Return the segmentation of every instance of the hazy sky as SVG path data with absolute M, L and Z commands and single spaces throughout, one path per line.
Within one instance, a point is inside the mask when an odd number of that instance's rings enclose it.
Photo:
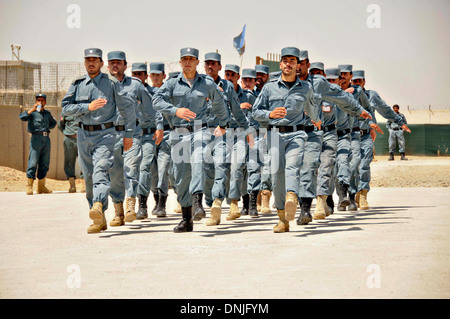
M 353 64 L 354 70 L 362 69 L 366 71 L 366 88 L 378 91 L 388 104 L 408 105 L 412 107 L 432 105 L 436 108 L 450 108 L 449 94 L 450 68 L 450 0 L 361 0 L 271 1 L 261 0 L 195 1 L 167 0 L 163 1 L 73 0 L 48 1 L 40 0 L 12 1 L 0 0 L 0 60 L 11 60 L 11 44 L 21 44 L 21 59 L 33 62 L 83 61 L 83 50 L 89 47 L 98 47 L 103 49 L 105 59 L 107 52 L 114 50 L 126 51 L 128 63 L 162 61 L 169 63 L 168 70 L 178 70 L 179 48 L 190 46 L 199 49 L 201 63 L 205 53 L 219 50 L 222 56 L 222 64 L 241 64 L 241 60 L 232 42 L 246 24 L 246 49 L 242 63 L 242 67 L 254 67 L 256 55 L 266 59 L 267 53 L 279 53 L 284 46 L 296 46 L 303 50 L 308 50 L 311 62 L 321 61 L 327 67 L 335 67 L 339 64 Z M 80 7 L 80 28 L 70 28 L 67 23 L 68 18 L 73 13 L 66 10 L 71 3 Z M 380 10 L 379 28 L 370 28 L 367 22 L 376 22 L 373 11 L 367 12 L 369 4 L 376 4 Z M 203 63 L 199 64 L 198 71 L 203 73 Z

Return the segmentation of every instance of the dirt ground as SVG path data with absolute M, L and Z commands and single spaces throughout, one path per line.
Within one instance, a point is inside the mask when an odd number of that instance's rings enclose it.
M 371 186 L 376 187 L 450 187 L 450 157 L 407 156 L 408 161 L 401 161 L 400 156 L 396 156 L 394 161 L 388 161 L 388 156 L 375 156 L 375 160 L 371 163 L 372 175 Z M 26 173 L 6 167 L 0 167 L 0 191 L 7 192 L 11 192 L 24 191 L 26 184 Z M 47 187 L 55 191 L 64 191 L 69 189 L 68 181 L 62 180 L 47 179 L 46 183 Z M 79 190 L 82 184 L 82 180 L 76 180 L 77 190 Z M 33 186 L 36 192 L 37 183 Z

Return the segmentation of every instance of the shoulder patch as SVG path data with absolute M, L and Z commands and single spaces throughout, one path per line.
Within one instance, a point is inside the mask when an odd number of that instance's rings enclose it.
M 109 74 L 103 73 L 103 77 L 109 78 L 113 83 L 118 83 L 118 80 L 113 76 Z
M 75 83 L 80 82 L 86 78 L 86 75 L 81 75 L 83 76 L 79 76 L 72 81 L 72 84 L 77 84 Z

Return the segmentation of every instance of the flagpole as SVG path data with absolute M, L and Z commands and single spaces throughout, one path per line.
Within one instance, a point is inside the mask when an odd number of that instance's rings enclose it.
M 241 56 L 240 70 L 241 74 L 242 72 L 242 65 L 243 57 L 243 53 Z

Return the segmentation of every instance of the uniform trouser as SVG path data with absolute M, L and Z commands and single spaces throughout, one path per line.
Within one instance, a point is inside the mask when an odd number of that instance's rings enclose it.
M 277 209 L 284 209 L 286 192 L 293 192 L 299 197 L 300 179 L 300 169 L 302 165 L 305 145 L 308 137 L 304 131 L 299 131 L 287 133 L 280 133 L 275 131 L 269 130 L 267 134 L 270 160 L 269 167 L 273 188 L 273 192 L 275 200 L 275 205 Z
M 65 174 L 67 178 L 76 177 L 75 166 L 76 163 L 76 159 L 78 155 L 77 138 L 73 137 L 64 136 L 64 140 L 63 144 L 64 148 L 64 168 Z
M 151 190 L 154 194 L 158 194 L 161 196 L 168 196 L 169 182 L 169 169 L 171 160 L 170 151 L 170 147 L 168 142 L 170 131 L 164 131 L 164 135 L 163 139 L 159 145 L 155 145 L 155 155 L 150 165 L 151 181 Z
M 336 162 L 336 167 L 335 172 L 336 178 L 338 182 L 337 184 L 341 184 L 350 185 L 351 170 L 349 165 L 350 161 L 351 153 L 351 136 L 349 133 L 342 136 L 338 137 L 337 141 Z
M 124 131 L 122 131 L 117 133 L 114 149 L 114 161 L 110 171 L 111 183 L 111 188 L 110 193 L 113 203 L 119 203 L 124 201 L 125 195 L 129 197 L 137 197 L 137 190 L 139 182 L 139 168 L 142 157 L 141 139 L 139 138 L 133 137 L 133 145 L 128 151 L 124 152 L 123 147 L 123 143 Z
M 155 153 L 156 147 L 155 142 L 153 139 L 154 134 L 152 133 L 150 134 L 143 134 L 141 138 L 142 150 L 142 159 L 140 164 L 139 177 L 139 181 L 137 190 L 137 194 L 147 197 L 149 196 L 153 180 L 157 178 L 155 174 L 152 171 L 152 166 L 155 161 Z
M 213 135 L 213 129 L 209 128 L 205 134 L 207 144 L 204 151 L 204 157 L 205 161 L 204 166 L 204 187 L 203 192 L 205 196 L 205 201 L 208 206 L 212 206 L 213 200 L 218 199 L 222 200 L 225 198 L 227 189 L 227 183 L 229 178 L 230 162 L 230 158 L 231 154 L 229 145 L 226 141 L 234 136 L 230 129 L 224 136 L 217 137 Z
M 370 179 L 371 181 L 370 167 L 373 157 L 373 150 L 374 144 L 370 132 L 361 136 L 361 159 L 359 169 L 359 182 L 358 191 L 365 189 L 370 191 Z
M 230 184 L 228 194 L 228 198 L 232 200 L 239 200 L 241 196 L 247 195 L 247 183 L 245 177 L 246 177 L 247 157 L 248 155 L 247 150 L 248 144 L 246 140 L 246 132 L 240 129 L 236 129 L 234 136 L 234 141 L 231 152 Z
M 317 170 L 319 166 L 320 162 L 320 158 L 322 147 L 323 131 L 318 130 L 307 133 L 308 137 L 305 145 L 303 159 L 303 164 L 300 171 L 300 197 L 307 198 L 316 198 L 317 180 Z
M 399 153 L 404 153 L 406 144 L 404 136 L 403 130 L 397 130 L 389 129 L 389 151 L 390 153 L 394 153 L 396 148 L 397 141 L 398 141 L 399 151 Z
M 358 193 L 359 175 L 359 166 L 361 159 L 361 151 L 360 142 L 361 136 L 360 131 L 356 131 L 351 133 L 350 161 L 349 164 L 350 170 L 350 174 L 349 193 L 354 194 Z
M 264 157 L 265 152 L 266 154 L 265 143 L 265 139 L 259 135 L 255 135 L 254 140 L 255 144 L 253 148 L 248 148 L 247 173 L 247 191 L 249 194 L 253 192 L 259 191 L 261 187 L 261 170 L 263 165 Z
M 203 190 L 203 151 L 206 146 L 206 140 L 203 136 L 206 131 L 205 127 L 202 129 L 197 129 L 193 132 L 189 132 L 185 129 L 176 129 L 171 132 L 169 138 L 171 149 L 171 154 L 173 166 L 175 188 L 177 192 L 177 199 L 181 206 L 182 207 L 188 207 L 192 206 L 192 195 Z
M 113 164 L 114 158 L 114 147 L 116 139 L 116 133 L 114 127 L 103 130 L 95 131 L 86 131 L 82 129 L 78 130 L 77 136 L 79 163 L 85 180 L 86 188 L 86 196 L 90 209 L 94 202 L 102 202 L 104 212 L 108 207 L 108 196 L 111 188 L 110 175 L 110 170 Z
M 49 137 L 35 134 L 31 135 L 29 150 L 28 165 L 26 174 L 27 178 L 36 179 L 36 170 L 37 172 L 37 178 L 41 179 L 45 178 L 47 173 L 49 169 L 50 159 L 51 143 Z
M 336 130 L 333 130 L 328 132 L 324 132 L 323 137 L 322 146 L 322 150 L 320 154 L 320 164 L 318 169 L 317 188 L 317 195 L 331 195 L 333 191 L 333 171 L 335 166 L 336 160 L 337 141 L 338 141 Z
M 269 171 L 269 167 L 270 159 L 268 147 L 267 136 L 261 136 L 261 141 L 263 152 L 262 156 L 263 160 L 261 168 L 261 185 L 260 189 L 263 190 L 272 190 L 272 186 L 271 175 Z

